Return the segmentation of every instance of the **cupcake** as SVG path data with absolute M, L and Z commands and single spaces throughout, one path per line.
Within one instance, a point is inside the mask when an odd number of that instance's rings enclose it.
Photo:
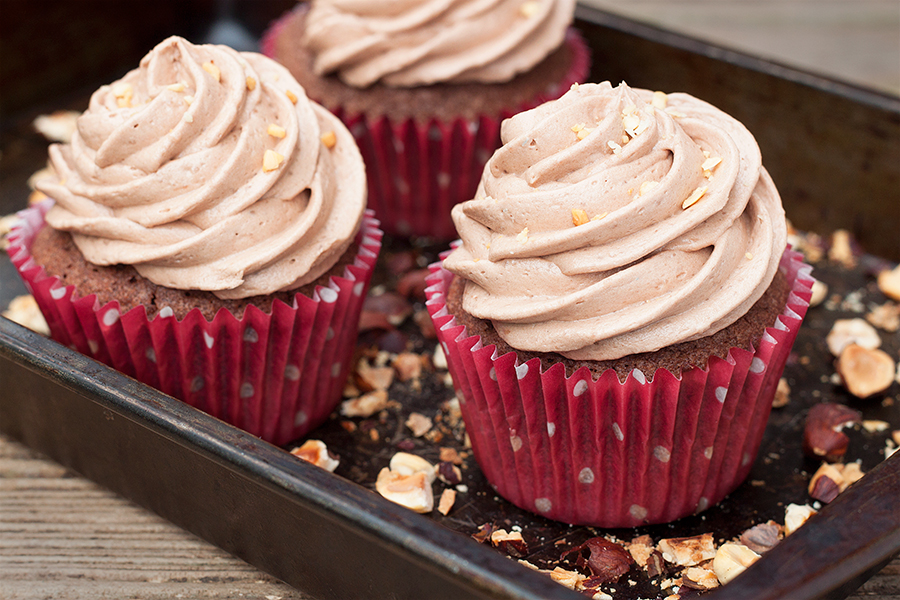
M 489 160 L 475 198 L 454 208 L 453 217 L 462 241 L 431 269 L 428 305 L 451 372 L 476 459 L 493 487 L 514 504 L 552 519 L 604 527 L 628 527 L 670 521 L 703 510 L 721 500 L 747 476 L 759 446 L 776 387 L 811 295 L 809 269 L 786 245 L 786 225 L 780 198 L 764 167 L 755 139 L 739 122 L 712 106 L 685 94 L 665 94 L 604 83 L 576 86 L 562 97 L 503 122 L 503 145 Z
M 367 165 L 370 203 L 387 233 L 453 239 L 456 235 L 450 215 L 451 206 L 473 197 L 486 161 L 498 146 L 501 120 L 560 95 L 587 76 L 589 65 L 587 47 L 572 25 L 574 0 L 512 0 L 390 3 L 354 3 L 316 0 L 310 5 L 303 4 L 276 21 L 262 39 L 262 51 L 287 66 L 312 98 L 340 116 L 354 134 Z
M 300 437 L 325 419 L 338 402 L 355 345 L 358 317 L 380 247 L 381 232 L 366 206 L 365 167 L 351 134 L 335 116 L 311 101 L 287 70 L 265 56 L 170 37 L 154 48 L 136 69 L 94 93 L 70 143 L 49 147 L 50 162 L 56 176 L 37 185 L 51 200 L 23 212 L 10 237 L 9 255 L 41 308 L 54 339 L 207 412 L 276 444 Z

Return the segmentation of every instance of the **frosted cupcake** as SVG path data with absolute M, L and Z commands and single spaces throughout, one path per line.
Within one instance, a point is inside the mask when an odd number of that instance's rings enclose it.
M 450 240 L 456 235 L 449 213 L 454 204 L 472 198 L 486 160 L 499 145 L 499 127 L 502 119 L 556 97 L 587 76 L 589 64 L 586 46 L 572 25 L 574 0 L 493 0 L 485 3 L 466 0 L 389 3 L 352 3 L 318 0 L 286 14 L 269 29 L 262 42 L 263 52 L 285 64 L 313 98 L 340 116 L 353 132 L 361 148 L 369 175 L 369 201 L 387 232 L 402 235 L 427 235 Z
M 40 189 L 54 201 L 22 213 L 21 225 L 11 234 L 10 256 L 38 302 L 55 339 L 201 409 L 279 444 L 300 436 L 326 418 L 338 401 L 355 342 L 358 316 L 381 243 L 377 223 L 366 211 L 365 169 L 352 136 L 338 119 L 311 101 L 286 69 L 260 54 L 240 53 L 223 46 L 195 45 L 174 36 L 157 45 L 131 73 L 94 93 L 70 144 L 50 146 L 49 155 L 57 179 L 41 182 Z
M 777 384 L 810 296 L 811 279 L 798 254 L 786 249 L 786 226 L 780 197 L 763 166 L 756 141 L 741 124 L 715 107 L 685 94 L 665 94 L 604 83 L 577 86 L 560 98 L 507 120 L 502 129 L 503 146 L 490 158 L 475 198 L 456 207 L 452 213 L 462 241 L 432 272 L 428 303 L 454 379 L 476 458 L 498 492 L 519 506 L 561 521 L 609 527 L 626 527 L 670 521 L 704 509 L 719 501 L 746 477 L 758 448 Z

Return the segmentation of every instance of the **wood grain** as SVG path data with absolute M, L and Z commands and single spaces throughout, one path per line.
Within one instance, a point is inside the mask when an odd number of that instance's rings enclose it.
M 79 476 L 6 437 L 0 435 L 0 596 L 5 600 L 20 600 L 36 598 L 81 600 L 103 598 L 139 598 L 149 600 L 179 598 L 285 600 L 315 600 L 149 512 Z M 853 600 L 900 600 L 900 558 L 896 558 L 849 597 Z

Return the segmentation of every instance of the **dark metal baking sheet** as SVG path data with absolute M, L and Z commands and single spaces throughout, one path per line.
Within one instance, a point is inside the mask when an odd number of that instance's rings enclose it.
M 598 532 L 589 528 L 567 527 L 526 513 L 497 498 L 473 465 L 463 472 L 468 491 L 448 517 L 424 517 L 399 508 L 371 492 L 375 474 L 399 447 L 435 460 L 438 445 L 462 447 L 451 431 L 439 445 L 411 437 L 401 424 L 412 410 L 435 415 L 439 404 L 453 395 L 436 377 L 426 378 L 422 390 L 398 385 L 390 393 L 402 403 L 382 420 L 367 420 L 351 433 L 335 418 L 314 433 L 342 458 L 336 476 L 310 467 L 280 450 L 5 320 L 0 320 L 0 430 L 318 598 L 575 598 L 579 596 L 468 537 L 483 523 L 522 528 L 530 547 L 529 561 L 549 565 L 559 560 L 560 548 L 570 548 Z M 795 71 L 582 7 L 578 23 L 594 53 L 593 80 L 625 80 L 636 86 L 693 93 L 733 113 L 758 135 L 766 163 L 782 192 L 789 216 L 801 227 L 823 232 L 847 226 L 871 253 L 897 260 L 900 250 L 890 224 L 898 222 L 896 192 L 900 183 L 900 99 Z M 896 407 L 854 400 L 829 380 L 821 380 L 821 365 L 832 360 L 821 342 L 835 317 L 855 315 L 850 311 L 812 309 L 794 351 L 810 361 L 789 363 L 786 375 L 793 389 L 791 405 L 773 412 L 759 458 L 747 482 L 716 508 L 670 525 L 607 532 L 626 540 L 643 532 L 658 538 L 713 532 L 725 540 L 768 518 L 782 522 L 786 503 L 805 503 L 807 474 L 818 466 L 801 456 L 799 432 L 806 409 L 823 398 L 855 405 L 869 418 L 897 422 Z M 47 103 L 3 121 L 4 169 L 0 201 L 4 214 L 24 205 L 27 192 L 23 177 L 43 165 L 45 143 L 26 130 L 34 113 L 61 107 Z M 869 281 L 873 263 L 851 271 L 829 265 L 815 273 L 842 296 L 859 288 L 875 294 Z M 861 459 L 865 470 L 880 462 L 885 435 L 853 431 L 850 460 Z M 871 557 L 846 564 L 839 589 L 814 589 L 807 597 L 844 595 L 879 562 Z M 388 239 L 384 257 L 410 252 L 421 264 L 434 258 L 439 246 Z M 5 256 L 0 261 L 0 306 L 22 290 Z M 636 573 L 632 593 L 650 597 L 657 592 Z M 429 345 L 409 322 L 404 332 L 419 351 Z M 380 270 L 380 284 L 396 284 L 396 274 Z M 815 140 L 814 151 L 797 151 L 803 140 Z M 897 549 L 890 546 L 875 557 L 881 561 Z M 897 335 L 886 342 L 897 356 Z M 84 95 L 59 100 L 77 105 Z M 12 177 L 9 156 L 20 173 Z M 379 431 L 378 440 L 359 432 Z M 10 154 L 8 143 L 24 151 Z

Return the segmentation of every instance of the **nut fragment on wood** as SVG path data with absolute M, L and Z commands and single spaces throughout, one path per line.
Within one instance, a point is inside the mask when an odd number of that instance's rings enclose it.
M 839 357 L 845 348 L 851 344 L 855 344 L 868 349 L 874 349 L 880 347 L 882 340 L 874 327 L 861 318 L 852 319 L 837 319 L 826 337 L 826 342 L 831 352 L 835 357 Z
M 688 567 L 682 574 L 683 585 L 689 588 L 699 590 L 706 590 L 713 589 L 719 586 L 719 582 L 718 577 L 714 571 L 699 566 L 697 567 Z
M 759 559 L 759 555 L 743 544 L 728 542 L 719 547 L 713 560 L 713 570 L 719 582 L 724 585 L 731 581 L 757 560 Z
M 843 349 L 836 363 L 836 369 L 841 378 L 843 384 L 851 394 L 859 398 L 865 398 L 886 390 L 894 381 L 895 364 L 892 358 L 882 350 L 876 349 L 869 349 L 856 344 L 851 344 Z
M 781 537 L 782 527 L 773 521 L 756 525 L 743 532 L 740 537 L 740 542 L 758 554 L 761 554 L 769 550 L 779 543 Z
M 447 488 L 449 489 L 444 489 L 439 500 L 437 509 L 441 514 L 446 516 L 452 508 L 455 502 L 457 492 L 455 490 Z
M 10 303 L 8 309 L 2 312 L 3 316 L 35 332 L 46 336 L 50 335 L 49 327 L 33 296 L 29 294 L 15 297 Z
M 490 540 L 493 546 L 502 550 L 508 555 L 517 558 L 522 558 L 528 554 L 528 546 L 521 533 L 517 531 L 508 532 L 504 529 L 499 529 L 491 532 Z
M 427 460 L 419 456 L 405 452 L 397 452 L 392 457 L 389 464 L 390 470 L 403 475 L 412 475 L 418 473 L 424 474 L 427 482 L 430 486 L 436 478 L 434 466 Z
M 773 408 L 780 408 L 786 406 L 789 402 L 791 389 L 786 379 L 782 377 L 779 379 L 773 400 L 772 405 Z
M 405 352 L 397 355 L 392 362 L 393 367 L 397 373 L 399 380 L 403 382 L 420 378 L 423 366 L 422 357 L 417 354 L 409 352 Z
M 889 301 L 886 303 L 872 307 L 870 311 L 865 315 L 865 319 L 871 324 L 876 327 L 892 333 L 900 330 L 900 305 Z
M 680 566 L 694 566 L 706 560 L 713 559 L 716 553 L 715 545 L 712 533 L 706 533 L 698 536 L 679 538 L 671 538 L 659 540 L 658 548 L 666 561 Z
M 409 475 L 405 475 L 384 467 L 379 473 L 376 482 L 376 491 L 385 498 L 395 503 L 406 507 L 418 513 L 427 513 L 434 509 L 434 499 L 431 484 L 427 482 L 425 473 L 419 472 Z
M 821 403 L 813 406 L 807 416 L 804 428 L 803 449 L 808 456 L 822 458 L 829 462 L 838 462 L 845 454 L 850 440 L 841 430 L 844 426 L 861 422 L 861 413 L 844 405 L 833 403 Z
M 840 487 L 844 480 L 840 469 L 835 465 L 826 462 L 823 463 L 812 477 L 808 487 L 808 494 L 814 499 L 827 504 L 834 500 L 840 492 Z
M 432 419 L 420 413 L 414 412 L 409 415 L 409 416 L 405 423 L 405 424 L 411 431 L 414 437 L 420 437 L 431 431 L 433 424 Z
M 828 293 L 828 285 L 818 280 L 814 280 L 811 291 L 812 291 L 810 302 L 810 306 L 813 307 L 820 305 L 825 299 Z
M 881 292 L 893 300 L 900 301 L 900 264 L 891 270 L 885 270 L 879 273 L 877 279 L 877 285 Z
M 813 515 L 818 512 L 809 505 L 799 505 L 791 503 L 785 508 L 785 518 L 784 533 L 785 537 L 791 534 L 798 529 Z
M 329 452 L 325 443 L 319 440 L 311 439 L 306 441 L 300 446 L 293 449 L 289 452 L 293 455 L 328 471 L 333 472 L 339 464 L 339 460 Z
M 359 417 L 366 418 L 387 407 L 388 401 L 388 395 L 386 391 L 382 390 L 376 390 L 361 396 L 342 402 L 340 411 L 343 416 L 350 417 Z

